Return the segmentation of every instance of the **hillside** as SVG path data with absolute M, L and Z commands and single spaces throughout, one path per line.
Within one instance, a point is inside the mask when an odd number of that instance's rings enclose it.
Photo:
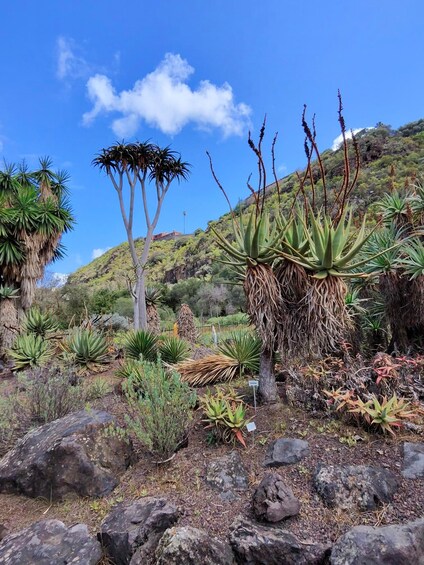
M 424 165 L 424 118 L 394 130 L 389 126 L 378 124 L 374 129 L 361 132 L 358 137 L 362 165 L 360 175 L 353 199 L 356 206 L 362 210 L 367 209 L 387 191 L 401 188 L 410 183 L 421 173 Z M 206 231 L 199 229 L 191 235 L 176 235 L 171 239 L 165 239 L 153 242 L 150 256 L 148 278 L 149 284 L 162 283 L 175 283 L 191 277 L 206 279 L 213 277 L 225 278 L 225 270 L 216 260 L 220 255 L 220 251 L 213 239 L 210 228 L 217 225 L 224 235 L 230 232 L 229 213 L 216 220 L 209 221 Z M 127 243 L 122 243 L 87 265 L 80 268 L 69 277 L 69 284 L 84 284 L 93 289 L 107 287 L 112 290 L 125 287 L 127 276 L 131 274 L 131 262 Z M 340 181 L 343 171 L 343 153 L 341 149 L 334 151 L 329 149 L 321 153 L 328 179 L 335 185 Z M 297 187 L 297 177 L 295 171 L 280 181 L 283 207 L 291 202 L 293 192 Z M 269 206 L 273 204 L 276 198 L 275 185 L 270 185 L 267 190 Z M 137 245 L 142 246 L 141 237 Z

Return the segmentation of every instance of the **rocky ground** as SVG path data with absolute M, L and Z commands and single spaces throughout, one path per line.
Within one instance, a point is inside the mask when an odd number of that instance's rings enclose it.
M 12 534 L 40 520 L 57 519 L 69 527 L 79 523 L 88 525 L 88 533 L 95 534 L 100 531 L 103 519 L 117 506 L 145 499 L 163 499 L 178 511 L 177 528 L 196 528 L 216 537 L 217 542 L 228 543 L 228 532 L 237 530 L 239 538 L 246 534 L 246 524 L 266 524 L 270 520 L 276 530 L 286 532 L 302 542 L 328 547 L 356 525 L 377 526 L 404 524 L 424 517 L 424 470 L 416 466 L 417 457 L 411 456 L 417 472 L 405 473 L 405 444 L 418 444 L 424 439 L 411 432 L 398 434 L 395 438 L 369 434 L 355 427 L 348 426 L 323 414 L 312 415 L 281 402 L 271 406 L 258 406 L 256 415 L 252 406 L 248 410 L 258 429 L 247 436 L 247 447 L 226 445 L 208 445 L 200 414 L 196 412 L 189 436 L 188 446 L 178 451 L 172 461 L 158 465 L 135 444 L 137 461 L 122 474 L 118 486 L 109 494 L 100 498 L 69 496 L 57 501 L 45 495 L 31 498 L 15 494 L 0 493 L 0 523 Z M 118 394 L 112 393 L 102 399 L 92 403 L 92 408 L 109 412 L 122 422 L 125 405 Z M 267 516 L 258 511 L 268 495 L 274 512 Z M 251 506 L 254 493 L 265 477 L 268 481 L 263 492 L 255 494 L 257 505 Z M 272 522 L 272 516 L 281 516 L 281 506 L 286 515 L 280 522 Z M 277 483 L 269 482 L 270 473 L 278 473 Z M 246 558 L 241 563 L 261 563 Z M 110 372 L 104 377 L 113 382 Z

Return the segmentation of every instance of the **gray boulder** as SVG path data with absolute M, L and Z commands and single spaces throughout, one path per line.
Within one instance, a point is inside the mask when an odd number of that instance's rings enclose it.
M 237 563 L 245 565 L 320 565 L 325 563 L 329 553 L 329 547 L 307 541 L 300 541 L 290 532 L 279 528 L 260 526 L 242 518 L 238 518 L 231 528 L 230 535 L 230 542 L 236 557 Z
M 404 460 L 404 464 L 402 473 L 403 477 L 409 479 L 424 478 L 424 443 L 415 443 L 405 442 L 403 445 Z
M 163 536 L 156 551 L 156 565 L 232 565 L 236 562 L 230 546 L 212 537 L 204 531 L 191 527 L 181 527 L 168 529 Z
M 235 491 L 245 491 L 248 487 L 248 479 L 247 474 L 240 457 L 238 451 L 233 451 L 228 455 L 215 459 L 208 464 L 206 472 L 206 481 L 211 487 L 220 492 L 220 497 L 224 500 L 232 501 L 236 498 Z
M 424 565 L 424 518 L 416 521 L 400 525 L 393 525 L 381 527 L 359 526 L 353 528 L 337 540 L 332 549 L 330 561 L 331 565 Z
M 102 523 L 98 538 L 110 558 L 115 565 L 126 565 L 130 563 L 145 563 L 148 557 L 153 554 L 161 536 L 165 531 L 176 523 L 179 514 L 176 508 L 168 503 L 165 499 L 146 497 L 133 502 L 121 503 L 115 506 Z M 136 559 L 132 561 L 133 555 L 137 552 Z
M 19 493 L 32 497 L 42 497 L 48 500 L 60 500 L 67 495 L 76 495 L 88 497 L 101 497 L 110 493 L 119 483 L 119 477 L 129 466 L 133 457 L 133 449 L 130 442 L 113 433 L 114 418 L 108 413 L 94 410 L 86 411 L 82 410 L 69 415 L 30 431 L 0 461 L 0 493 Z
M 7 528 L 2 524 L 0 524 L 0 541 L 5 538 L 8 534 L 9 533 Z
M 293 464 L 298 462 L 309 455 L 309 445 L 307 441 L 296 439 L 284 438 L 280 438 L 271 443 L 268 447 L 264 463 L 264 467 L 276 467 Z
M 313 478 L 314 486 L 326 505 L 330 507 L 337 507 L 343 509 L 350 509 L 355 508 L 368 511 L 376 509 L 380 504 L 390 502 L 399 485 L 396 475 L 391 471 L 380 467 L 362 466 L 346 466 L 322 465 L 317 467 Z
M 275 473 L 268 473 L 262 480 L 254 492 L 252 501 L 253 511 L 257 519 L 269 522 L 277 522 L 289 517 L 297 515 L 300 509 L 300 502 L 294 495 L 290 487 L 285 484 L 282 477 Z
M 9 535 L 0 542 L 0 564 L 5 565 L 61 565 L 65 564 L 92 565 L 98 564 L 102 556 L 100 543 L 88 534 L 88 529 L 86 525 L 78 524 L 68 528 L 58 520 L 44 520 L 36 523 L 25 529 Z

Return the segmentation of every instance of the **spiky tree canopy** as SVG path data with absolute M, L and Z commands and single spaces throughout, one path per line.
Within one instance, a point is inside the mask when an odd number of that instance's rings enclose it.
M 19 165 L 5 164 L 0 173 L 0 261 L 1 283 L 19 288 L 20 304 L 23 309 L 29 308 L 33 300 L 36 282 L 43 276 L 45 266 L 63 255 L 63 249 L 60 244 L 62 234 L 72 228 L 74 220 L 70 206 L 66 198 L 67 193 L 66 182 L 69 176 L 63 171 L 55 172 L 51 170 L 52 161 L 47 157 L 39 160 L 41 169 L 30 171 L 25 163 Z

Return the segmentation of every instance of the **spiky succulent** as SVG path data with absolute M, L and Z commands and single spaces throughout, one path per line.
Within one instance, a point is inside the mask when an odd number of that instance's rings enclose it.
M 368 258 L 352 263 L 355 258 L 357 259 L 360 252 L 375 230 L 366 233 L 366 219 L 364 218 L 362 225 L 357 234 L 352 234 L 352 214 L 346 210 L 336 226 L 333 225 L 331 218 L 327 215 L 309 213 L 308 226 L 301 217 L 293 218 L 293 222 L 303 222 L 308 245 L 304 251 L 294 248 L 286 238 L 282 244 L 282 256 L 288 260 L 296 263 L 313 272 L 314 278 L 323 279 L 330 275 L 338 277 L 359 277 L 358 273 L 352 272 L 366 263 Z
M 47 363 L 52 356 L 53 351 L 48 341 L 44 340 L 42 337 L 32 334 L 25 334 L 17 337 L 11 350 L 9 351 L 10 355 L 14 361 L 14 364 L 17 369 L 24 369 L 24 368 L 41 366 Z
M 72 354 L 76 363 L 83 366 L 88 367 L 92 364 L 104 363 L 107 361 L 108 345 L 106 340 L 103 335 L 89 329 L 79 328 L 73 332 L 64 345 L 65 351 Z
M 254 266 L 258 264 L 270 264 L 279 255 L 276 251 L 277 244 L 281 237 L 280 229 L 275 222 L 271 228 L 269 214 L 264 211 L 258 216 L 254 209 L 251 213 L 246 226 L 241 215 L 239 221 L 233 220 L 233 229 L 234 243 L 231 243 L 217 231 L 212 228 L 217 239 L 217 243 L 229 257 L 231 260 L 230 264 L 238 266 Z
M 27 313 L 22 325 L 24 332 L 33 334 L 38 335 L 43 338 L 49 333 L 56 331 L 58 328 L 58 326 L 48 313 L 43 313 L 36 308 L 31 308 Z
M 0 300 L 5 299 L 9 299 L 18 298 L 18 294 L 19 290 L 14 288 L 15 287 L 4 285 L 0 285 Z
M 167 336 L 162 338 L 159 345 L 159 352 L 162 360 L 167 363 L 171 364 L 175 364 L 183 361 L 188 358 L 189 350 L 189 346 L 187 342 L 175 336 Z
M 149 331 L 144 330 L 132 331 L 125 337 L 124 344 L 124 349 L 126 358 L 133 359 L 142 359 L 146 361 L 155 361 L 157 357 L 157 345 L 158 339 L 156 335 Z
M 410 275 L 411 280 L 423 275 L 424 275 L 424 248 L 423 243 L 419 240 L 413 240 L 404 248 L 405 258 L 402 259 L 402 264 L 405 274 Z

